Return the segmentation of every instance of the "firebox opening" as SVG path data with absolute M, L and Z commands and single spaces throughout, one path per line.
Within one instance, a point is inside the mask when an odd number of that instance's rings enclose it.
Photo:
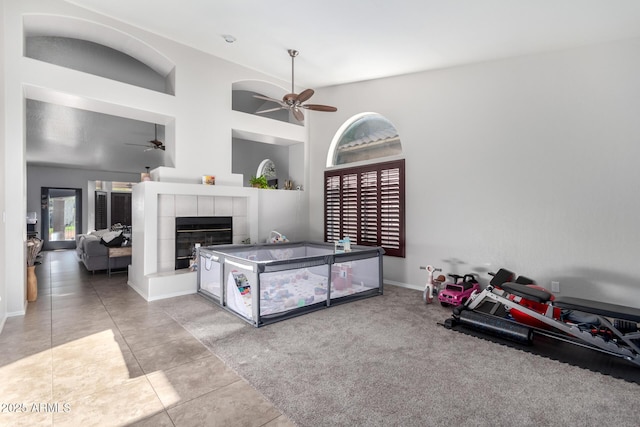
M 194 256 L 195 243 L 199 243 L 202 247 L 207 246 L 226 244 L 232 244 L 232 217 L 228 216 L 216 216 L 212 217 L 175 217 L 176 225 L 175 270 L 189 268 L 190 259 Z

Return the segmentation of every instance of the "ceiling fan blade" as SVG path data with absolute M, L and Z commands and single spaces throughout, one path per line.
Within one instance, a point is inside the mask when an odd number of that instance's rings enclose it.
M 256 111 L 256 114 L 266 113 L 276 111 L 283 109 L 283 107 L 275 107 L 277 108 L 265 109 L 267 110 Z
M 315 104 L 304 104 L 306 105 L 301 105 L 301 107 L 307 109 L 317 111 L 332 112 L 336 112 L 338 108 L 331 106 Z
M 149 144 L 144 144 L 128 143 L 124 143 L 124 145 L 135 146 L 146 147 L 150 147 Z M 152 146 L 151 148 L 153 148 Z
M 301 103 L 304 102 L 312 97 L 314 93 L 314 90 L 310 89 L 306 89 L 299 94 L 297 98 L 297 101 Z
M 253 97 L 255 98 L 264 100 L 277 103 L 284 106 L 283 101 L 276 99 L 260 95 L 255 95 L 254 93 Z
M 294 108 L 291 109 L 291 110 L 294 116 L 298 121 L 303 122 L 304 120 L 304 115 L 300 109 L 296 107 Z

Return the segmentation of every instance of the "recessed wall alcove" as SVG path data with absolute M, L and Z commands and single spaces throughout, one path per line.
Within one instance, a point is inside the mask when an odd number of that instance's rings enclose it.
M 232 110 L 251 114 L 256 114 L 258 116 L 293 124 L 304 127 L 304 123 L 297 121 L 290 111 L 282 109 L 265 113 L 258 113 L 259 111 L 273 109 L 279 106 L 277 103 L 254 97 L 254 95 L 259 95 L 279 100 L 282 99 L 283 95 L 290 91 L 281 87 L 262 81 L 241 81 L 232 84 Z
M 232 116 L 234 120 L 232 124 L 232 173 L 237 174 L 243 174 L 243 185 L 248 187 L 250 178 L 257 175 L 258 167 L 264 159 L 271 159 L 275 164 L 277 172 L 278 188 L 283 189 L 285 180 L 291 180 L 295 187 L 300 186 L 304 187 L 305 175 L 304 163 L 305 159 L 305 144 L 307 140 L 307 130 L 304 123 L 298 122 L 287 110 L 279 110 L 265 114 L 256 114 L 260 109 L 272 108 L 278 104 L 254 98 L 252 94 L 258 94 L 279 100 L 288 90 L 274 84 L 262 81 L 240 81 L 232 84 Z
M 24 20 L 24 56 L 46 62 L 170 95 L 175 95 L 175 65 L 156 50 L 132 36 L 103 25 L 85 20 L 61 16 L 41 15 L 25 15 Z

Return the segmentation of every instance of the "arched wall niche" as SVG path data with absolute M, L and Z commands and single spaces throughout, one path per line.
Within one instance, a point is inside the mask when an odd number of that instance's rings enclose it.
M 247 91 L 255 92 L 263 95 L 277 99 L 281 99 L 284 94 L 289 91 L 283 87 L 266 81 L 256 80 L 244 80 L 232 83 L 232 91 L 240 90 Z
M 164 87 L 160 91 L 171 95 L 175 95 L 175 64 L 162 54 L 144 42 L 122 31 L 88 20 L 56 15 L 28 14 L 23 16 L 25 47 L 23 54 L 27 56 L 27 48 L 30 40 L 40 43 L 56 43 L 63 46 L 67 52 L 75 48 L 78 55 L 82 55 L 91 49 L 90 44 L 100 45 L 103 49 L 118 52 L 124 55 L 148 68 L 149 72 L 157 74 L 164 83 Z M 112 75 L 103 75 L 99 73 L 91 73 L 116 80 L 123 81 L 117 77 L 118 73 L 112 73 Z M 47 62 L 56 62 L 37 57 Z M 124 81 L 125 83 L 134 84 L 136 82 Z M 91 72 L 90 70 L 80 69 L 80 71 Z M 56 64 L 65 66 L 64 62 Z M 67 67 L 79 69 L 71 65 Z M 31 50 L 37 52 L 37 48 Z

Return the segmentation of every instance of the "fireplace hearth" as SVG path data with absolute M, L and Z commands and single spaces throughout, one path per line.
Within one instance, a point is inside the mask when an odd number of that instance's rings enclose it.
M 212 217 L 176 217 L 175 259 L 175 270 L 188 268 L 194 252 L 195 245 L 198 243 L 202 246 L 208 246 L 226 244 L 232 244 L 232 216 L 214 216 Z

